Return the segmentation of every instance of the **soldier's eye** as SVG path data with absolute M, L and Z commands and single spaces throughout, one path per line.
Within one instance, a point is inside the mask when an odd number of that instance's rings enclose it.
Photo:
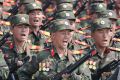
M 114 30 L 111 29 L 108 31 L 112 32 Z

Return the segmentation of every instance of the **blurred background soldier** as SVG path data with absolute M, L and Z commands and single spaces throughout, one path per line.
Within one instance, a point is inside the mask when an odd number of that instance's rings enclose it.
M 3 45 L 2 50 L 4 54 L 4 58 L 9 68 L 10 72 L 8 78 L 8 80 L 12 80 L 16 79 L 18 80 L 16 72 L 18 68 L 22 66 L 24 63 L 24 59 L 27 55 L 28 56 L 30 57 L 30 53 L 27 47 L 28 47 L 29 41 L 28 43 L 29 28 L 30 27 L 29 20 L 29 16 L 25 14 L 18 14 L 14 16 L 12 16 L 11 21 L 12 26 L 11 27 L 11 32 L 13 33 L 13 37 L 10 38 L 12 39 L 10 43 L 7 43 L 4 47 Z

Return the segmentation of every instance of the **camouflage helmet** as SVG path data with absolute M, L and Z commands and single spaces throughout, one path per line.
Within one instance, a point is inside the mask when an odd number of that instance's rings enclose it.
M 26 7 L 27 15 L 30 11 L 35 10 L 41 10 L 42 12 L 42 5 L 39 3 L 34 3 L 36 2 L 27 4 L 26 3 Z
M 35 2 L 35 0 L 20 0 L 19 3 L 20 4 L 27 4 Z
M 117 26 L 120 26 L 120 19 L 118 19 L 116 23 Z
M 57 7 L 57 12 L 64 11 L 69 11 L 73 10 L 73 4 L 71 3 L 61 3 L 63 4 L 59 4 Z
M 107 18 L 96 18 L 98 19 L 94 19 L 91 24 L 91 31 L 93 32 L 98 29 L 111 28 L 112 28 L 111 21 Z
M 55 18 L 58 19 L 64 19 L 75 20 L 75 16 L 73 12 L 71 11 L 62 11 L 57 13 L 56 12 Z
M 90 7 L 90 11 L 91 15 L 93 13 L 99 13 L 106 10 L 107 8 L 106 4 L 104 3 L 91 3 Z
M 50 28 L 50 33 L 52 33 L 63 30 L 74 30 L 70 27 L 70 23 L 69 20 L 65 19 L 57 19 L 53 21 L 52 21 L 49 28 Z
M 100 13 L 100 17 L 102 17 L 112 19 L 117 20 L 117 13 L 116 15 L 115 11 L 111 10 L 106 10 Z
M 74 1 L 70 0 L 57 0 L 57 2 L 56 0 L 57 4 L 66 3 L 72 3 Z
M 90 0 L 90 3 L 103 3 L 105 1 L 103 0 Z
M 29 16 L 26 14 L 18 14 L 11 17 L 11 22 L 12 26 L 17 25 L 25 24 L 26 25 L 30 25 L 29 20 Z

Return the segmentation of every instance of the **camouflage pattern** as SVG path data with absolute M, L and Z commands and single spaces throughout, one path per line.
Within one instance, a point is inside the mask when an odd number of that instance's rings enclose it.
M 117 26 L 120 26 L 120 19 L 119 17 L 116 23 Z
M 57 0 L 57 4 L 66 3 L 72 3 L 72 0 Z
M 88 63 L 89 69 L 90 69 L 92 74 L 98 69 L 101 68 L 111 62 L 115 59 L 118 60 L 120 56 L 119 54 L 120 53 L 115 51 L 109 50 L 109 47 L 108 50 L 107 49 L 104 55 L 101 55 L 99 50 L 95 48 L 97 47 L 94 45 L 90 47 L 92 48 L 90 49 L 95 49 L 98 53 L 98 55 L 97 56 L 93 56 L 93 57 L 89 59 L 87 63 Z M 112 73 L 113 75 L 114 71 L 110 71 L 112 72 L 108 72 L 105 76 L 105 74 L 101 76 L 100 80 L 104 80 L 108 79 L 111 75 Z M 89 49 L 88 48 L 88 50 L 89 50 Z
M 73 9 L 73 5 L 70 3 L 61 3 L 63 4 L 59 4 L 57 7 L 57 12 L 64 11 L 72 11 Z
M 95 3 L 100 3 L 98 2 L 102 3 L 105 1 L 103 0 L 90 0 L 90 2 Z
M 18 25 L 23 24 L 30 25 L 29 20 L 29 16 L 26 14 L 18 14 L 14 16 L 12 16 L 11 20 L 11 24 L 14 25 Z
M 2 80 L 6 80 L 8 76 L 9 72 L 9 69 L 7 65 L 5 60 L 4 59 L 4 53 L 2 52 L 0 52 L 0 79 Z
M 37 45 L 41 46 L 41 49 L 43 49 L 46 42 L 47 37 L 44 35 L 40 33 L 42 32 L 38 31 L 36 36 L 34 32 L 31 32 L 29 35 L 29 39 L 31 40 L 31 44 Z
M 67 30 L 72 30 L 74 29 L 70 27 L 70 23 L 69 20 L 65 19 L 57 19 L 53 21 L 50 26 L 50 32 L 52 33 L 62 30 L 69 29 Z
M 75 20 L 75 16 L 73 12 L 71 11 L 62 11 L 57 13 L 56 12 L 55 18 L 58 19 L 64 19 Z
M 49 50 L 45 50 L 41 52 L 37 55 L 38 57 L 37 61 L 41 63 L 39 63 L 39 74 L 36 78 L 35 76 L 35 80 L 40 80 L 38 79 L 45 80 L 52 80 L 49 78 L 51 78 L 57 73 L 58 73 L 71 63 L 74 63 L 75 60 L 74 59 L 72 55 L 73 54 L 69 54 L 72 52 L 67 51 L 69 52 L 68 55 L 67 55 L 64 57 L 59 57 L 61 56 L 57 53 L 55 48 L 53 47 L 51 50 L 53 50 L 51 51 L 55 53 L 54 54 L 54 56 L 51 55 L 54 53 L 50 53 L 52 52 Z M 85 80 L 83 79 L 88 80 L 90 80 L 90 75 L 86 73 L 89 72 L 89 69 L 88 69 L 86 65 L 83 65 L 82 68 L 81 68 L 75 71 L 78 72 L 78 76 L 74 71 L 72 74 L 70 78 L 66 80 Z M 26 76 L 30 76 L 32 72 L 33 74 L 36 70 L 36 69 L 32 67 L 34 66 L 26 66 L 28 67 L 24 67 L 24 69 L 20 69 L 22 70 L 18 72 L 20 73 L 19 75 L 21 79 L 19 80 L 25 80 L 30 78 Z M 42 54 L 41 53 L 45 55 L 44 57 L 40 55 Z M 41 60 L 41 58 L 44 59 L 42 62 L 40 62 Z M 27 74 L 29 75 L 25 75 L 21 72 L 25 72 L 23 73 Z M 84 70 L 88 70 L 88 71 L 85 72 Z M 45 56 L 48 56 L 46 59 Z M 78 59 L 81 57 L 77 58 Z M 72 60 L 69 60 L 70 59 Z M 82 73 L 79 73 L 80 72 Z
M 35 0 L 28 0 L 30 1 L 26 0 L 20 0 L 19 4 L 26 4 L 35 2 Z
M 91 24 L 91 31 L 93 32 L 98 29 L 107 28 L 112 28 L 112 26 L 110 20 L 107 18 L 97 18 L 99 19 L 95 19 Z
M 116 15 L 115 11 L 111 10 L 106 10 L 100 13 L 101 15 L 99 16 L 105 18 L 116 19 L 117 21 L 117 13 Z
M 107 8 L 105 3 L 91 3 L 90 6 L 90 11 L 91 15 L 93 13 L 98 13 L 106 10 Z
M 41 10 L 42 10 L 42 5 L 39 3 L 34 3 L 36 2 L 32 3 L 26 4 L 26 8 L 27 14 L 31 11 L 36 9 Z

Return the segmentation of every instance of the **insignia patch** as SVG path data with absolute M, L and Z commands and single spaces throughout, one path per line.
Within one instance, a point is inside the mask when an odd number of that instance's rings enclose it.
M 63 8 L 67 8 L 67 5 L 63 5 Z
M 65 25 L 69 25 L 70 24 L 66 21 L 65 20 Z
M 103 8 L 103 5 L 101 4 L 98 5 L 100 6 L 98 7 Z
M 68 13 L 66 13 L 66 16 L 70 16 L 70 14 Z
M 104 23 L 105 25 L 105 21 L 102 20 L 100 23 L 103 25 Z
M 23 20 L 21 21 L 26 21 L 25 17 L 20 18 Z
M 114 14 L 111 12 L 107 13 L 111 16 Z
M 36 4 L 32 4 L 33 8 L 34 7 L 38 6 Z

